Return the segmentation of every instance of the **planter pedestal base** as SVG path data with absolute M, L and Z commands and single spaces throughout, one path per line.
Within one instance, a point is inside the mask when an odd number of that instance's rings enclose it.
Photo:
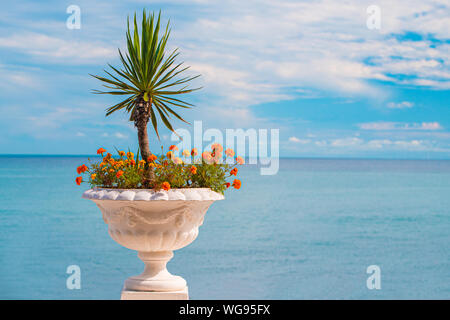
M 127 290 L 123 289 L 121 293 L 121 300 L 189 300 L 188 293 L 188 287 L 186 286 L 183 290 L 177 291 L 156 292 L 134 291 Z
M 173 256 L 173 251 L 161 251 L 159 252 L 139 252 L 138 256 L 145 264 L 144 272 L 142 274 L 128 278 L 125 282 L 124 289 L 128 291 L 160 292 L 176 292 L 182 290 L 187 286 L 186 282 L 182 277 L 173 275 L 169 273 L 166 267 L 167 263 Z

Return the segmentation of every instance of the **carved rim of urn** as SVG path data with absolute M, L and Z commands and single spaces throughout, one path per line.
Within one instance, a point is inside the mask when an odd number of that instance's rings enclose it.
M 95 187 L 88 190 L 83 193 L 82 198 L 93 200 L 141 201 L 174 201 L 178 200 L 185 201 L 213 201 L 222 200 L 225 198 L 222 194 L 215 192 L 208 188 L 188 188 L 170 189 L 169 191 L 148 189 L 125 189 L 103 188 Z

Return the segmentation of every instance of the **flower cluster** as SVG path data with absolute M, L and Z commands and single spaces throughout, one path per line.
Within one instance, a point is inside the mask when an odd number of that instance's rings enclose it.
M 102 162 L 92 163 L 88 166 L 84 164 L 76 168 L 79 175 L 75 181 L 79 185 L 84 181 L 83 174 L 91 186 L 110 188 L 131 189 L 147 188 L 159 190 L 163 189 L 167 191 L 173 188 L 209 188 L 217 192 L 222 193 L 231 186 L 238 190 L 241 186 L 241 181 L 235 178 L 238 172 L 237 166 L 244 164 L 244 159 L 239 156 L 235 157 L 235 152 L 231 149 L 224 150 L 220 144 L 212 144 L 212 151 L 206 151 L 199 155 L 197 149 L 185 150 L 181 153 L 181 157 L 177 156 L 178 147 L 174 145 L 170 146 L 169 151 L 165 154 L 158 156 L 152 154 L 146 159 L 139 159 L 139 152 L 135 155 L 131 152 L 117 151 L 116 157 L 102 148 L 97 150 L 97 154 L 101 156 Z M 234 181 L 228 182 L 229 178 Z

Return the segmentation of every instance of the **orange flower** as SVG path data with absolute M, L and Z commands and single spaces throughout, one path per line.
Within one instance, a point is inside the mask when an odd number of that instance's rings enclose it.
M 79 174 L 83 173 L 88 170 L 87 166 L 83 164 L 84 165 L 79 166 L 77 169 L 77 173 Z
M 168 151 L 166 154 L 166 157 L 170 159 L 172 159 L 174 155 L 172 151 Z
M 116 173 L 116 177 L 119 178 L 123 175 L 124 172 L 121 170 L 120 170 Z
M 195 175 L 197 172 L 197 168 L 195 166 L 191 166 L 190 170 L 191 174 Z
M 97 151 L 97 154 L 102 154 L 107 151 L 103 148 L 99 148 Z
M 185 157 L 189 157 L 190 153 L 189 150 L 184 150 L 182 153 L 183 156 Z
M 83 181 L 81 176 L 80 176 L 75 179 L 75 180 L 78 186 L 79 185 L 80 185 L 82 181 Z
M 91 180 L 95 180 L 96 176 L 96 174 L 92 174 L 91 176 Z
M 203 158 L 205 162 L 210 163 L 212 159 L 212 156 L 210 152 L 206 151 L 202 153 L 202 158 Z
M 213 157 L 213 162 L 217 164 L 220 163 L 220 162 L 222 158 L 222 154 L 221 152 L 217 152 L 217 154 L 214 150 Z
M 169 148 L 169 150 L 174 151 L 178 151 L 179 150 L 177 146 L 175 145 L 171 145 Z
M 236 189 L 240 189 L 241 185 L 241 181 L 239 179 L 235 179 L 233 182 L 232 186 Z
M 191 151 L 191 156 L 197 156 L 198 154 L 198 152 L 196 148 L 193 148 Z
M 164 182 L 162 183 L 162 187 L 165 191 L 169 191 L 170 189 L 170 184 L 168 182 Z
M 245 163 L 244 159 L 240 156 L 237 156 L 236 159 L 237 163 L 241 165 Z
M 136 160 L 132 159 L 130 161 L 131 166 L 134 166 L 135 165 L 135 161 Z
M 230 149 L 226 149 L 225 151 L 225 154 L 229 157 L 233 157 L 235 154 L 234 150 L 229 148 Z
M 226 185 L 226 188 L 228 188 L 232 185 L 228 182 L 224 185 Z
M 152 162 L 158 158 L 153 154 L 149 156 L 147 160 L 149 161 L 147 162 Z
M 218 143 L 215 143 L 211 145 L 211 147 L 214 153 L 215 152 L 221 153 L 223 150 L 223 149 L 222 145 Z
M 130 152 L 127 152 L 127 158 L 129 159 L 133 159 L 134 157 L 134 153 Z
M 238 172 L 238 170 L 239 169 L 235 168 L 230 171 L 230 175 L 232 175 L 236 176 Z
M 119 156 L 123 157 L 124 155 L 125 157 L 125 152 L 123 151 L 118 151 Z
M 144 161 L 146 160 L 140 160 L 139 163 L 140 166 L 144 166 L 146 162 Z

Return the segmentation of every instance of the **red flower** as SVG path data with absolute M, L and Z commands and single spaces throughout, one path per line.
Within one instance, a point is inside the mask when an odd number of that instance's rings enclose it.
M 237 156 L 236 159 L 237 163 L 241 165 L 245 163 L 244 159 L 240 156 Z
M 152 162 L 158 158 L 153 154 L 149 156 L 147 160 L 149 161 L 147 162 Z
M 121 170 L 120 170 L 116 173 L 116 177 L 119 178 L 123 175 L 124 172 Z
M 103 148 L 99 148 L 97 151 L 97 154 L 102 154 L 107 151 Z
M 178 151 L 178 147 L 175 145 L 171 145 L 169 148 L 169 150 L 174 151 Z
M 168 182 L 164 182 L 162 183 L 162 187 L 165 191 L 169 191 L 170 189 L 170 184 Z
M 190 170 L 191 174 L 195 175 L 197 172 L 197 168 L 195 166 L 191 166 Z
M 80 185 L 82 181 L 82 177 L 80 176 L 75 179 L 75 180 L 78 186 L 79 185 Z
M 79 166 L 77 169 L 77 173 L 79 174 L 83 173 L 88 170 L 87 166 L 83 164 L 84 165 Z
M 241 181 L 239 179 L 235 179 L 233 182 L 233 184 L 232 184 L 235 189 L 240 189 L 241 185 Z
M 228 188 L 232 185 L 228 182 L 224 185 L 226 185 L 226 188 Z
M 238 170 L 239 169 L 235 168 L 230 171 L 230 175 L 232 175 L 236 176 L 238 172 Z

